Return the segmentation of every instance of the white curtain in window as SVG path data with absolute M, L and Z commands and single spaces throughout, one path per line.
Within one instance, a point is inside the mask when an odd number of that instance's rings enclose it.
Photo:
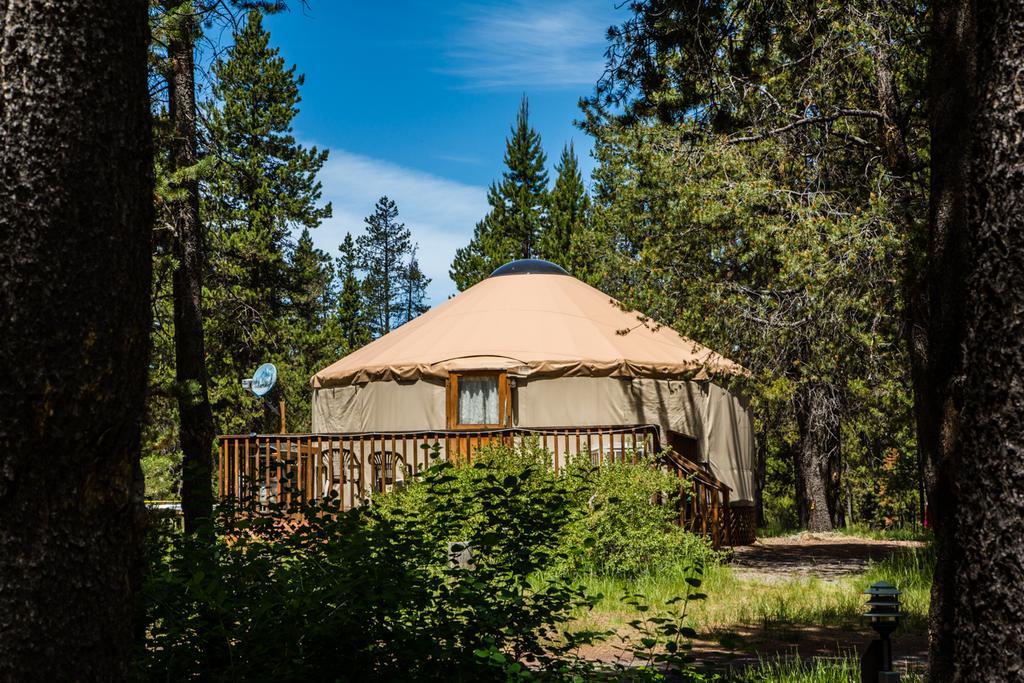
M 460 377 L 458 381 L 458 422 L 463 425 L 480 424 L 495 424 L 499 423 L 498 398 L 498 377 Z

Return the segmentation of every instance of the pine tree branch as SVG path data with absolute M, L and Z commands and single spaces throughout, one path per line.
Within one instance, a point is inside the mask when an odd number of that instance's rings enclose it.
M 755 142 L 763 140 L 803 126 L 830 123 L 843 118 L 852 117 L 873 118 L 879 120 L 883 118 L 881 113 L 873 110 L 851 109 L 839 109 L 836 113 L 825 116 L 818 116 L 801 118 L 786 125 L 759 134 L 725 139 L 728 144 L 735 144 Z

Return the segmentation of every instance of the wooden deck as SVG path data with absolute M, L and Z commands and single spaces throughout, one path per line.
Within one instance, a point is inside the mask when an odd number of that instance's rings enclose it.
M 535 443 L 550 454 L 553 471 L 563 471 L 572 459 L 583 456 L 596 466 L 612 463 L 635 462 L 646 454 L 661 455 L 658 427 L 651 425 L 619 426 L 558 427 L 539 429 L 492 429 L 472 431 L 370 432 L 366 433 L 226 435 L 219 437 L 219 492 L 221 499 L 235 499 L 242 508 L 264 509 L 276 503 L 287 505 L 295 502 L 319 500 L 334 495 L 340 510 L 348 510 L 417 476 L 437 457 L 461 464 L 471 463 L 477 450 L 485 444 L 497 442 L 512 446 Z M 729 489 L 698 465 L 672 450 L 660 462 L 679 477 L 682 492 L 678 524 L 709 537 L 716 547 L 729 544 Z

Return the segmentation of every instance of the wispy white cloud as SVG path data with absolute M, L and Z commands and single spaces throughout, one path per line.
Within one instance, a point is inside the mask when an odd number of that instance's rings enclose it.
M 418 244 L 421 267 L 432 280 L 428 293 L 432 304 L 438 304 L 456 291 L 447 273 L 456 249 L 468 243 L 475 224 L 487 213 L 486 188 L 464 184 L 382 160 L 333 149 L 319 176 L 323 186 L 324 198 L 332 203 L 333 216 L 312 233 L 318 247 L 335 256 L 346 231 L 358 236 L 364 230 L 364 218 L 372 212 L 375 202 L 385 194 L 398 204 L 400 220 L 406 224 Z
M 479 165 L 483 162 L 479 157 L 462 155 L 440 154 L 436 157 L 442 160 L 460 164 Z
M 461 78 L 466 87 L 476 89 L 531 89 L 591 86 L 604 70 L 605 31 L 609 22 L 607 12 L 595 12 L 595 1 L 569 0 L 520 0 L 502 7 L 473 5 L 466 9 L 464 21 L 451 40 L 446 56 L 450 65 L 442 71 Z

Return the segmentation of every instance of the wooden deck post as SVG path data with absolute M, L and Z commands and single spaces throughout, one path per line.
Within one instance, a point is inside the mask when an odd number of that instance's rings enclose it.
M 724 542 L 727 545 L 732 546 L 732 533 L 731 524 L 732 520 L 730 504 L 729 505 L 730 492 L 729 488 L 723 484 L 722 490 L 723 508 Z

